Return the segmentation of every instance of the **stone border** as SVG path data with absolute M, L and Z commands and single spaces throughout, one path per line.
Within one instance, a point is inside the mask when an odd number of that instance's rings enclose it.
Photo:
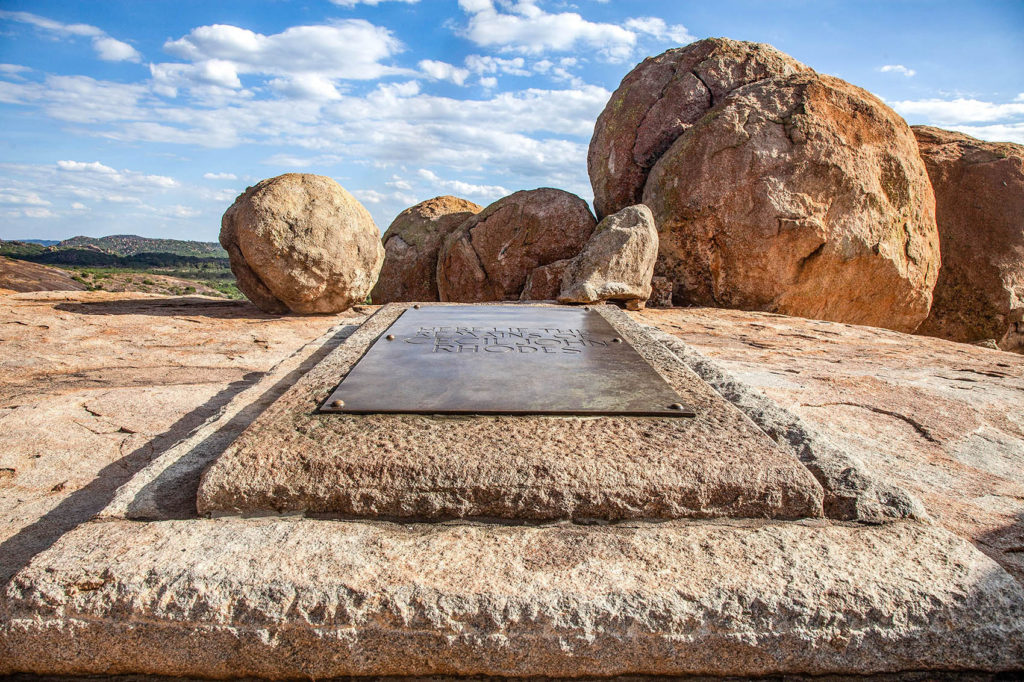
M 825 492 L 824 511 L 827 518 L 875 523 L 882 523 L 901 519 L 928 520 L 928 516 L 923 505 L 914 496 L 897 486 L 880 481 L 870 473 L 859 459 L 839 449 L 816 429 L 754 388 L 739 381 L 723 368 L 676 337 L 654 326 L 644 325 L 648 332 L 727 400 L 736 406 L 777 443 L 795 454 L 821 484 Z
M 1000 671 L 1024 668 L 1024 589 L 994 561 L 946 530 L 907 521 L 875 526 L 761 522 L 702 522 L 630 523 L 613 526 L 505 526 L 486 524 L 406 524 L 270 518 L 149 522 L 90 522 L 70 532 L 13 578 L 0 600 L 0 673 L 108 674 L 118 672 L 223 678 L 251 676 L 285 679 L 364 675 L 608 676 L 639 673 L 673 675 L 865 674 L 920 669 Z

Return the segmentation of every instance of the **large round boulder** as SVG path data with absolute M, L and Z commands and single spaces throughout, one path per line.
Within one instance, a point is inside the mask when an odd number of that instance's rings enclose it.
M 763 79 L 811 70 L 804 65 L 769 45 L 718 38 L 710 38 L 646 59 L 626 75 L 597 120 L 588 153 L 588 169 L 595 196 L 594 203 L 598 219 L 640 202 L 649 169 L 678 137 L 735 89 Z
M 923 334 L 964 342 L 995 339 L 1003 350 L 1021 350 L 1024 346 L 1024 185 L 1024 146 L 1010 143 L 984 142 L 963 134 L 920 125 L 913 129 L 935 193 L 942 262 L 929 316 L 918 331 Z
M 405 301 L 439 301 L 436 277 L 438 253 L 444 239 L 464 221 L 482 210 L 481 206 L 467 200 L 452 196 L 441 196 L 422 202 L 404 210 L 396 217 L 383 236 L 385 258 L 376 284 L 371 293 L 371 301 L 376 304 Z
M 323 176 L 291 173 L 261 181 L 241 194 L 223 216 L 220 242 L 229 254 L 230 264 L 240 290 L 263 311 L 274 313 L 294 312 L 308 314 L 341 312 L 366 299 L 375 281 L 384 257 L 379 231 L 367 210 L 334 180 Z
M 535 269 L 566 258 L 571 258 L 581 251 L 596 226 L 596 221 L 585 201 L 573 194 L 552 187 L 518 192 L 497 201 L 464 222 L 446 238 L 438 257 L 437 282 L 440 301 L 469 302 L 518 300 L 529 275 Z
M 932 190 L 913 135 L 906 123 L 874 95 L 838 79 L 809 72 L 760 81 L 736 90 L 676 140 L 651 170 L 642 197 L 654 214 L 661 242 L 657 273 L 674 281 L 674 302 L 757 310 L 913 331 L 927 316 L 939 267 L 939 249 Z

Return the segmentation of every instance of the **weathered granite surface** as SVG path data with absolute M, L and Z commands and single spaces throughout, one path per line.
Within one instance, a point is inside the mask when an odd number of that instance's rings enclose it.
M 358 313 L 316 318 L 268 316 L 247 302 L 197 297 L 168 297 L 128 293 L 78 292 L 40 292 L 0 296 L 0 584 L 64 533 L 103 509 L 119 486 L 208 420 L 217 418 L 237 394 L 253 386 L 264 374 L 294 356 L 302 357 L 305 346 L 332 330 L 359 323 L 366 315 Z M 193 497 L 188 510 L 193 514 L 198 471 L 191 485 Z
M 424 415 L 354 415 L 314 413 L 348 369 L 405 308 L 401 303 L 385 307 L 270 408 L 204 473 L 198 496 L 198 511 L 217 514 L 261 511 L 327 513 L 359 517 L 554 519 L 706 518 L 717 517 L 794 518 L 822 516 L 822 488 L 793 454 L 779 448 L 738 411 L 614 306 L 594 306 L 668 381 L 697 413 L 697 418 L 495 416 L 465 418 Z
M 951 679 L 1010 679 L 1024 667 L 1021 583 L 1011 580 L 1020 548 L 1022 459 L 1014 449 L 1023 370 L 1017 355 L 861 327 L 723 310 L 649 311 L 633 318 L 672 331 L 747 391 L 753 391 L 842 451 L 855 454 L 878 484 L 901 486 L 922 500 L 935 523 L 906 520 L 879 524 L 828 521 L 693 520 L 604 524 L 406 523 L 289 517 L 198 519 L 194 507 L 198 474 L 247 423 L 351 329 L 352 318 L 321 320 L 286 318 L 269 322 L 246 304 L 68 292 L 57 299 L 0 298 L 0 332 L 5 346 L 2 421 L 19 399 L 40 418 L 3 443 L 32 461 L 33 488 L 0 477 L 0 507 L 6 522 L 0 565 L 18 575 L 0 585 L 0 673 L 303 677 L 351 674 L 470 674 L 599 677 L 613 674 L 784 675 L 786 680 L 876 673 L 888 681 Z M 210 402 L 200 380 L 220 381 L 235 364 L 253 368 L 247 381 Z M 104 395 L 102 417 L 42 405 Z M 136 435 L 110 430 L 107 443 L 75 424 L 126 426 Z M 117 453 L 124 438 L 147 438 L 146 456 Z M 42 487 L 74 467 L 77 479 L 56 493 Z M 73 441 L 59 458 L 46 455 L 63 435 Z M 26 553 L 24 539 L 46 540 Z M 175 399 L 155 404 L 158 388 Z M 127 480 L 108 505 L 115 482 Z M 989 439 L 977 440 L 978 420 Z
M 37 559 L 7 587 L 0 617 L 0 671 L 101 673 L 138 672 L 216 677 L 325 677 L 354 674 L 613 675 L 623 673 L 672 674 L 864 673 L 922 669 L 1009 669 L 1024 665 L 1024 589 L 993 561 L 946 531 L 906 522 L 870 527 L 829 526 L 822 523 L 678 523 L 600 527 L 358 523 L 320 520 L 226 519 L 143 523 L 112 521 L 83 525 Z
M 671 333 L 731 373 L 737 381 L 760 392 L 814 429 L 821 445 L 836 448 L 860 461 L 876 482 L 899 486 L 919 500 L 936 523 L 973 542 L 1024 582 L 1024 408 L 1024 358 L 1017 354 L 874 328 L 815 321 L 763 313 L 704 308 L 648 310 L 633 317 Z

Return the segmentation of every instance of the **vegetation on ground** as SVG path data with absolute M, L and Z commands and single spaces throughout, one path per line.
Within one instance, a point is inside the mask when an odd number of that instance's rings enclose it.
M 74 273 L 73 279 L 83 284 L 90 290 L 148 291 L 183 295 L 197 292 L 234 299 L 245 298 L 237 288 L 225 251 L 218 243 L 146 238 L 130 235 L 117 235 L 103 238 L 75 237 L 51 246 L 26 242 L 0 240 L 0 255 L 32 262 L 59 267 Z M 179 283 L 154 277 L 187 280 L 196 284 Z

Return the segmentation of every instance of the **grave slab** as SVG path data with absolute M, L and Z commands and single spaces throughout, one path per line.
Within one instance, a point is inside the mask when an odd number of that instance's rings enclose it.
M 196 504 L 200 514 L 304 513 L 336 516 L 433 520 L 449 518 L 506 519 L 521 521 L 741 517 L 789 519 L 822 516 L 822 488 L 794 455 L 781 449 L 748 419 L 626 315 L 612 306 L 593 307 L 695 413 L 695 417 L 493 415 L 479 416 L 320 413 L 318 409 L 353 366 L 406 309 L 407 304 L 392 304 L 382 309 L 266 410 L 204 473 Z

